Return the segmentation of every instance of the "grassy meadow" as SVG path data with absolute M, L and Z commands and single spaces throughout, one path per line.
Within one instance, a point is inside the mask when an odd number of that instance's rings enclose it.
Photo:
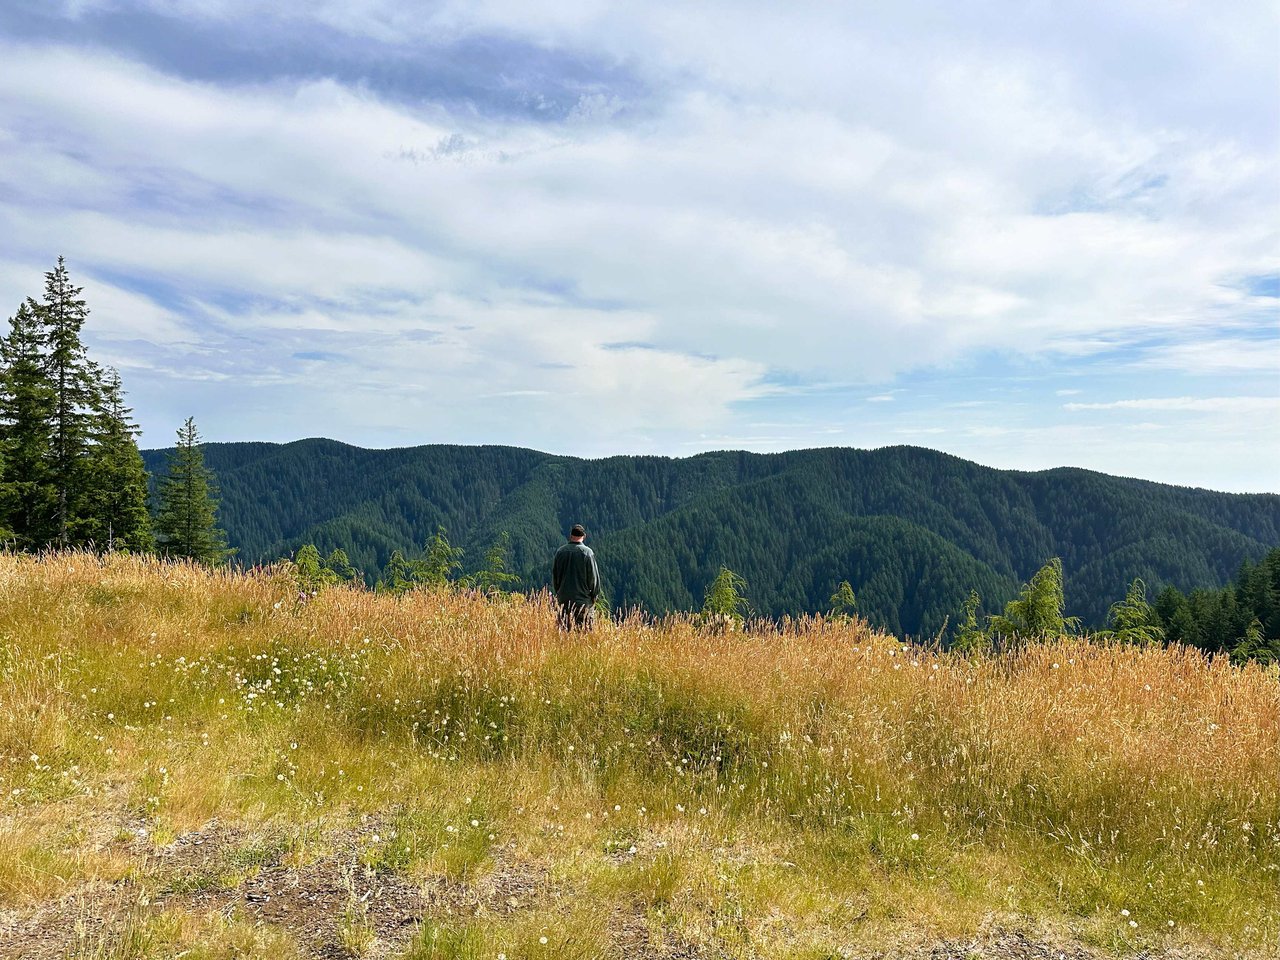
M 705 634 L 685 620 L 606 622 L 590 635 L 560 635 L 545 603 L 430 591 L 394 598 L 338 587 L 303 601 L 285 574 L 242 575 L 133 557 L 0 555 L 0 957 L 194 958 L 344 956 L 426 958 L 822 958 L 876 956 L 1276 956 L 1280 951 L 1280 681 L 1275 668 L 1239 667 L 1183 649 L 1129 648 L 1072 640 L 975 660 L 908 647 L 855 621 L 808 620 L 745 633 Z

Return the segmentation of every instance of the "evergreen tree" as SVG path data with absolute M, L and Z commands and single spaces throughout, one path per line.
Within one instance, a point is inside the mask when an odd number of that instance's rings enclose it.
M 510 559 L 510 538 L 507 532 L 503 531 L 485 553 L 485 566 L 468 580 L 469 585 L 487 594 L 493 595 L 505 592 L 519 584 L 519 577 L 508 570 Z
M 106 550 L 120 549 L 141 552 L 154 548 L 150 516 L 147 505 L 147 475 L 135 440 L 137 427 L 128 420 L 131 410 L 124 403 L 120 378 L 114 369 L 108 368 L 102 381 L 101 400 L 94 425 L 93 443 L 87 474 L 85 531 L 89 540 Z
M 1273 663 L 1280 659 L 1280 640 L 1265 637 L 1262 622 L 1256 616 L 1246 627 L 1243 635 L 1237 642 L 1231 653 L 1232 659 L 1239 664 L 1250 660 L 1256 660 L 1265 664 Z
M 439 587 L 448 584 L 453 574 L 461 565 L 461 559 L 464 553 L 464 549 L 450 545 L 444 526 L 439 526 L 436 533 L 426 545 L 425 557 L 422 562 L 421 579 L 423 583 Z
M 88 315 L 87 303 L 79 297 L 83 288 L 72 286 L 63 258 L 59 257 L 57 267 L 46 275 L 45 293 L 41 303 L 29 302 L 43 330 L 44 366 L 46 377 L 53 390 L 49 474 L 55 496 L 54 543 L 63 548 L 83 538 L 82 500 L 86 485 L 86 455 L 92 429 L 95 409 L 99 407 L 99 378 L 97 369 L 87 355 L 79 334 Z
M 205 466 L 198 433 L 192 417 L 177 431 L 178 441 L 175 451 L 170 455 L 168 475 L 161 478 L 159 487 L 160 505 L 156 521 L 156 538 L 159 548 L 166 556 L 186 558 L 209 564 L 223 563 L 233 551 L 227 550 L 225 534 L 218 528 L 216 520 L 216 485 L 212 472 Z
M 1139 578 L 1135 578 L 1127 590 L 1125 599 L 1112 605 L 1109 617 L 1110 629 L 1099 633 L 1099 637 L 1137 645 L 1159 644 L 1164 640 L 1165 632 L 1154 609 L 1147 601 L 1145 583 Z
M 1048 561 L 1023 587 L 1019 597 L 1007 604 L 1003 615 L 989 617 L 990 630 L 1001 638 L 1023 640 L 1047 640 L 1065 635 L 1079 627 L 1078 617 L 1064 617 L 1063 571 L 1061 559 L 1055 557 Z
M 360 586 L 364 586 L 363 576 L 360 571 L 353 566 L 345 550 L 335 547 L 324 560 L 324 567 L 335 575 L 339 582 L 354 582 L 359 581 Z
M 9 334 L 0 341 L 0 438 L 3 444 L 4 462 L 0 478 L 0 511 L 17 546 L 22 549 L 38 549 L 54 539 L 57 496 L 50 472 L 51 435 L 54 412 L 54 390 L 48 378 L 43 359 L 44 334 L 32 301 L 20 305 L 16 313 L 9 321 Z
M 1265 636 L 1280 639 L 1280 549 L 1270 551 L 1258 564 L 1243 563 L 1236 579 L 1236 592 L 1241 606 L 1253 614 Z
M 743 593 L 747 586 L 745 579 L 723 565 L 718 575 L 706 589 L 700 620 L 701 625 L 716 630 L 737 629 L 744 623 L 746 614 L 749 613 L 749 604 Z
M 375 588 L 377 592 L 400 595 L 414 588 L 417 583 L 417 575 L 412 563 L 405 558 L 401 551 L 395 550 L 391 555 L 381 577 L 378 581 Z
M 968 653 L 972 653 L 991 649 L 992 644 L 990 635 L 978 625 L 978 612 L 981 602 L 979 593 L 972 589 L 962 608 L 960 621 L 952 645 L 953 649 Z
M 848 619 L 857 613 L 857 606 L 855 594 L 848 580 L 843 580 L 829 599 L 830 609 L 830 615 L 835 618 L 841 618 Z
M 1155 620 L 1164 630 L 1166 643 L 1203 647 L 1198 625 L 1187 597 L 1174 587 L 1170 586 L 1162 590 L 1157 597 L 1153 610 Z
M 313 593 L 337 581 L 330 571 L 325 569 L 318 550 L 313 544 L 306 544 L 299 548 L 293 559 L 294 574 L 300 589 L 305 593 Z
M 1164 629 L 1166 642 L 1193 645 L 1212 653 L 1228 653 L 1238 662 L 1253 659 L 1268 663 L 1280 660 L 1280 548 L 1269 551 L 1259 563 L 1243 563 L 1232 584 L 1217 590 L 1198 589 L 1185 596 L 1175 588 L 1168 587 L 1158 596 L 1154 609 L 1155 622 Z
M 346 553 L 339 548 L 332 551 L 327 557 L 322 559 L 318 549 L 312 544 L 306 544 L 298 549 L 292 561 L 294 575 L 300 590 L 305 594 L 314 594 L 328 586 L 353 581 L 359 578 L 359 572 L 351 565 Z

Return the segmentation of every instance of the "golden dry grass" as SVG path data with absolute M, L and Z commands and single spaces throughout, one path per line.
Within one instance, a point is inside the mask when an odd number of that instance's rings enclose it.
M 298 933 L 235 921 L 213 930 L 190 891 L 231 889 L 264 871 L 341 861 L 413 885 L 442 883 L 466 910 L 425 909 L 422 930 L 393 948 L 407 956 L 638 956 L 825 957 L 1009 928 L 1119 956 L 1143 949 L 1274 953 L 1280 937 L 1280 682 L 1274 669 L 1242 668 L 1183 649 L 1138 649 L 1071 640 L 978 660 L 907 647 L 856 622 L 804 621 L 750 632 L 707 635 L 681 619 L 604 624 L 591 635 L 561 635 L 546 604 L 439 592 L 393 598 L 336 588 L 302 604 L 285 577 L 214 572 L 142 558 L 0 556 L 0 899 L 14 931 L 57 900 L 95 889 L 135 890 L 148 907 L 76 947 L 85 955 L 251 955 Z M 379 929 L 355 896 L 336 922 L 339 941 L 376 951 Z M 213 822 L 224 838 L 203 860 L 178 857 L 185 836 L 212 837 Z

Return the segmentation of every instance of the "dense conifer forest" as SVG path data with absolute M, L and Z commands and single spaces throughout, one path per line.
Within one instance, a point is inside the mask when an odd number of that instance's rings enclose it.
M 742 577 L 753 613 L 771 616 L 824 611 L 842 580 L 851 583 L 860 613 L 894 633 L 929 637 L 956 620 L 971 589 L 980 593 L 983 613 L 997 613 L 1050 557 L 1062 557 L 1067 612 L 1100 629 L 1134 578 L 1142 578 L 1154 599 L 1164 588 L 1214 591 L 1232 581 L 1245 561 L 1256 562 L 1280 542 L 1280 496 L 1227 494 L 1133 480 L 1066 468 L 1035 473 L 995 470 L 923 448 L 896 447 L 877 450 L 823 449 L 764 455 L 726 451 L 681 459 L 633 456 L 585 461 L 518 448 L 441 446 L 368 451 L 322 438 L 281 445 L 262 443 L 208 444 L 202 449 L 221 486 L 221 521 L 241 562 L 273 561 L 311 542 L 324 554 L 341 548 L 372 584 L 396 551 L 418 557 L 441 526 L 463 552 L 461 573 L 478 571 L 495 541 L 509 533 L 509 568 L 527 589 L 549 581 L 549 558 L 572 522 L 584 522 L 600 561 L 609 600 L 615 608 L 638 606 L 655 613 L 696 608 L 723 565 Z M 163 472 L 166 450 L 143 452 L 151 472 Z

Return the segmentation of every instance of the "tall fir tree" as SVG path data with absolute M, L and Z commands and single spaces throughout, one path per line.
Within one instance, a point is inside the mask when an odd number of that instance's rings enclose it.
M 86 540 L 87 524 L 82 514 L 86 481 L 87 451 L 96 410 L 100 407 L 99 372 L 88 356 L 79 334 L 89 313 L 87 305 L 80 295 L 83 289 L 72 284 L 63 258 L 59 256 L 56 268 L 46 274 L 45 292 L 42 303 L 29 302 L 42 327 L 45 373 L 53 391 L 49 473 L 55 496 L 55 525 L 53 542 L 62 548 Z
M 137 428 L 130 420 L 131 410 L 125 405 L 120 377 L 116 369 L 108 368 L 102 380 L 100 405 L 94 422 L 93 445 L 88 467 L 86 498 L 87 517 L 86 534 L 100 549 L 144 552 L 154 548 L 150 515 L 147 504 L 148 488 L 146 471 L 136 442 Z
M 44 335 L 35 305 L 29 300 L 20 305 L 15 315 L 9 320 L 9 332 L 0 342 L 0 443 L 5 460 L 0 475 L 0 514 L 12 540 L 19 549 L 39 549 L 55 538 L 57 496 L 50 470 L 51 440 L 54 411 L 54 390 L 48 378 L 44 360 Z
M 177 432 L 178 441 L 175 451 L 170 455 L 167 475 L 159 480 L 159 508 L 156 521 L 156 538 L 158 549 L 167 556 L 191 559 L 208 564 L 223 563 L 233 551 L 227 549 L 225 533 L 216 524 L 216 484 L 213 474 L 205 465 L 198 432 L 193 419 L 189 417 Z

